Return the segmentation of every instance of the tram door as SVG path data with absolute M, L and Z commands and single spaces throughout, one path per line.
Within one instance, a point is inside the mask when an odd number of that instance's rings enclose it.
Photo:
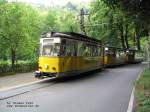
M 70 71 L 75 71 L 77 67 L 77 62 L 76 58 L 77 54 L 77 42 L 73 40 L 69 39 L 67 39 L 66 44 L 66 57 L 64 61 L 65 63 L 64 67 L 66 70 L 64 71 L 72 72 Z

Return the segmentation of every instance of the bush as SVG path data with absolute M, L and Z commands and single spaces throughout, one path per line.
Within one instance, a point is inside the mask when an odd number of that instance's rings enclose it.
M 32 62 L 28 61 L 18 61 L 15 65 L 13 69 L 12 68 L 11 64 L 10 63 L 2 62 L 0 64 L 0 73 L 15 72 L 28 72 L 36 70 L 38 65 L 37 61 L 30 61 Z

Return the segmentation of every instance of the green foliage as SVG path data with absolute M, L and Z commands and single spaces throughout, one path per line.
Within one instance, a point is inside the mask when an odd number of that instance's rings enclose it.
M 72 9 L 68 11 L 68 9 L 64 8 L 60 8 L 58 7 L 57 9 L 53 8 L 45 8 L 39 9 L 27 4 L 15 2 L 9 2 L 9 3 L 4 0 L 0 0 L 0 15 L 1 13 L 0 20 L 0 51 L 1 49 L 0 58 L 2 60 L 11 60 L 13 67 L 14 65 L 14 70 L 17 64 L 17 60 L 31 60 L 36 61 L 38 57 L 37 50 L 39 47 L 39 39 L 42 32 L 53 31 L 58 31 L 62 32 L 65 31 L 67 32 L 72 31 L 77 32 L 79 31 L 78 22 L 76 18 L 76 13 L 72 12 Z M 70 7 L 71 3 L 70 5 L 67 7 Z
M 136 105 L 137 109 L 136 109 L 137 111 L 138 112 L 149 112 L 150 110 L 150 80 L 149 82 L 150 78 L 150 70 L 146 69 L 142 74 L 140 78 L 136 83 L 136 89 L 135 96 L 136 94 L 137 107 Z
M 1 18 L 0 25 L 1 26 L 0 33 L 0 37 L 2 41 L 1 42 L 2 45 L 9 50 L 13 50 L 17 52 L 22 51 L 23 51 L 23 49 L 19 49 L 23 47 L 23 46 L 28 47 L 28 44 L 31 43 L 38 42 L 38 38 L 37 37 L 39 34 L 37 28 L 37 21 L 38 23 L 36 12 L 29 6 L 24 4 L 18 3 L 8 3 L 2 6 L 1 7 L 1 15 L 0 20 Z M 36 40 L 33 40 L 34 39 Z M 31 49 L 31 46 L 30 47 Z
M 43 22 L 43 26 L 42 30 L 43 32 L 50 31 L 66 32 L 78 32 L 79 30 L 78 22 L 76 18 L 76 15 L 73 13 L 68 11 L 68 10 L 60 8 L 61 9 L 49 9 Z
M 0 49 L 3 49 L 2 56 L 1 54 L 2 59 L 9 59 L 10 57 L 14 58 L 13 60 L 21 59 L 25 59 L 34 58 L 35 56 L 34 50 L 37 46 L 38 40 L 39 40 L 38 38 L 40 34 L 40 28 L 38 28 L 39 23 L 38 22 L 38 15 L 36 11 L 31 6 L 21 3 L 7 3 L 0 6 L 1 11 L 0 24 L 0 38 L 1 40 L 0 45 L 1 43 Z M 14 56 L 14 57 L 11 56 L 15 55 Z M 13 50 L 13 55 L 12 53 Z M 8 58 L 5 58 L 6 57 Z
M 91 25 L 88 29 L 88 34 L 93 37 L 98 37 L 98 39 L 100 39 L 106 44 L 112 46 L 121 47 L 125 48 L 125 45 L 122 45 L 121 39 L 122 35 L 124 36 L 126 35 L 124 29 L 125 31 L 125 25 L 129 23 L 128 22 L 124 14 L 120 11 L 116 9 L 117 10 L 114 10 L 110 8 L 100 0 L 95 0 L 91 5 L 90 26 Z M 127 36 L 129 36 L 128 34 Z
M 90 17 L 89 25 L 87 29 L 88 35 L 90 35 L 92 37 L 97 37 L 97 38 L 102 40 L 105 44 L 112 46 L 127 48 L 135 49 L 136 48 L 139 50 L 141 50 L 141 45 L 140 40 L 143 36 L 147 35 L 147 31 L 145 28 L 145 24 L 142 24 L 139 19 L 136 19 L 136 18 L 132 16 L 127 14 L 126 12 L 122 10 L 120 6 L 119 7 L 117 2 L 120 0 L 95 0 L 97 1 L 93 1 L 91 5 Z
M 49 10 L 47 13 L 47 14 L 43 21 L 43 26 L 42 31 L 46 32 L 49 31 L 56 31 L 57 27 L 57 23 L 56 22 L 57 18 L 55 14 L 56 14 L 56 11 L 52 10 Z
M 73 13 L 66 10 L 62 11 L 59 11 L 57 15 L 58 15 L 57 24 L 58 22 L 59 31 L 64 32 L 79 32 L 79 22 L 77 20 L 77 15 L 73 14 Z
M 150 14 L 150 8 L 149 10 L 150 1 L 146 0 L 131 0 L 133 1 L 129 0 L 103 0 L 108 6 L 114 9 L 117 8 L 121 10 L 127 15 L 135 21 L 133 22 L 138 22 L 136 21 L 140 22 L 138 24 L 142 25 L 144 29 L 145 29 L 149 28 L 150 20 L 149 22 Z

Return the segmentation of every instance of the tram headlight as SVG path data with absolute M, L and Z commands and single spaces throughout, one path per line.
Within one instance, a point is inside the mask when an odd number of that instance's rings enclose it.
M 44 68 L 45 66 L 45 69 L 49 69 L 47 68 L 49 67 L 48 64 L 45 64 Z
M 108 51 L 108 48 L 106 46 L 105 51 Z

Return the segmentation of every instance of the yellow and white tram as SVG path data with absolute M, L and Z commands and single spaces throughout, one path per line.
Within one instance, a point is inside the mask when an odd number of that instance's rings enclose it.
M 43 33 L 40 40 L 40 49 L 39 64 L 38 71 L 36 71 L 36 73 L 35 77 L 40 78 L 44 76 L 50 77 L 51 76 L 60 77 L 69 76 L 86 72 L 93 70 L 102 68 L 103 64 L 103 48 L 101 44 L 102 44 L 100 40 L 98 40 L 91 38 L 87 37 L 87 36 L 76 33 L 68 32 L 69 33 L 59 32 L 46 32 L 48 33 Z
M 48 33 L 44 33 L 41 35 L 40 44 L 40 52 L 39 61 L 38 66 L 39 64 L 38 71 L 37 70 L 36 73 L 35 77 L 40 78 L 45 77 L 49 77 L 53 76 L 58 78 L 66 76 L 70 76 L 75 75 L 86 72 L 98 69 L 100 69 L 103 67 L 107 67 L 131 63 L 138 63 L 142 61 L 142 59 L 137 57 L 138 52 L 137 50 L 125 49 L 107 46 L 102 46 L 102 42 L 99 40 L 92 38 L 87 37 L 87 36 L 76 33 L 70 32 L 46 32 Z

